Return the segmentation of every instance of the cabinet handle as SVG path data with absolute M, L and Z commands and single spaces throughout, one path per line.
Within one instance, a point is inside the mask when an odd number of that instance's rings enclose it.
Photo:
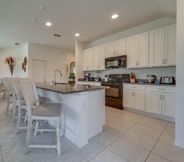
M 137 88 L 135 87 L 130 87 L 133 88 Z
M 118 55 L 118 52 L 116 50 L 116 55 Z
M 160 89 L 158 90 L 166 90 L 164 89 L 158 88 Z
M 162 95 L 162 100 L 164 100 L 164 95 Z
M 167 59 L 165 59 L 165 65 L 167 63 Z
M 164 58 L 162 62 L 164 65 Z

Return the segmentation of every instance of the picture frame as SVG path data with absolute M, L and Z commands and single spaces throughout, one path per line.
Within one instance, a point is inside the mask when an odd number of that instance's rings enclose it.
M 69 74 L 70 68 L 68 64 L 66 64 L 65 67 L 65 74 Z

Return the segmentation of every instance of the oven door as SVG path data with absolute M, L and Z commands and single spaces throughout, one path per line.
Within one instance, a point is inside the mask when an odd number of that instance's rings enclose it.
M 113 107 L 119 109 L 123 109 L 122 105 L 123 103 L 123 95 L 122 91 L 123 93 L 122 85 L 117 85 L 102 83 L 102 86 L 108 86 L 109 88 L 105 90 L 105 97 L 106 101 L 105 99 L 106 106 Z

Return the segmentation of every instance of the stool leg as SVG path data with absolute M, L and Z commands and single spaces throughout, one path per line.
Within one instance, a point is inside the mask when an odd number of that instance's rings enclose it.
M 6 116 L 9 109 L 10 96 L 7 94 L 7 105 L 5 114 Z
M 38 127 L 39 125 L 39 121 L 36 122 L 36 123 L 34 135 L 35 137 L 37 134 Z
M 27 121 L 28 113 L 26 111 L 24 122 L 25 124 Z
M 25 147 L 23 153 L 24 154 L 26 154 L 29 147 L 30 140 L 31 136 L 32 126 L 32 120 L 29 120 L 28 118 L 28 124 L 27 133 Z
M 16 100 L 14 98 L 13 103 L 13 111 L 12 118 L 12 122 L 14 122 L 15 115 L 16 109 Z
M 61 155 L 61 148 L 60 137 L 60 133 L 61 129 L 60 120 L 56 122 L 56 129 L 57 143 L 57 154 L 60 155 Z
M 15 133 L 17 134 L 18 132 L 19 126 L 20 128 L 21 115 L 21 106 L 19 102 L 18 111 L 18 117 L 16 129 Z

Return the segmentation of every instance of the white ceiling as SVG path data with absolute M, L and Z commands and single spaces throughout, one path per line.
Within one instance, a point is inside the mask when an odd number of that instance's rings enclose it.
M 86 42 L 90 42 L 104 37 L 142 24 L 164 17 L 176 18 L 176 0 L 0 0 L 0 48 L 9 48 L 16 47 L 14 42 L 19 42 L 22 47 L 26 42 L 58 47 L 65 50 L 74 51 L 74 44 L 75 40 Z M 119 15 L 118 19 L 112 20 L 111 15 L 115 13 Z M 51 21 L 52 25 L 51 27 L 44 26 L 47 21 Z M 74 33 L 80 32 L 80 37 L 75 38 Z M 63 36 L 59 38 L 53 36 L 53 34 L 60 34 Z M 47 10 L 40 10 L 39 6 L 44 6 Z M 36 18 L 38 21 L 31 21 L 31 18 Z

